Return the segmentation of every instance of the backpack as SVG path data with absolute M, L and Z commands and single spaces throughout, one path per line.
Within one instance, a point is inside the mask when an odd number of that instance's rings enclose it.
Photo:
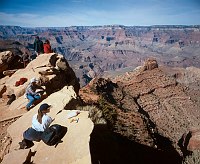
M 54 124 L 52 125 L 43 132 L 42 137 L 42 141 L 46 144 L 50 146 L 56 145 L 61 142 L 61 140 L 65 135 L 67 131 L 67 127 L 62 126 L 57 124 Z

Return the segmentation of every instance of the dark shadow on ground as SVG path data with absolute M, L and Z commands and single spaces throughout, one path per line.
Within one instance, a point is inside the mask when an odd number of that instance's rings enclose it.
M 166 152 L 159 150 L 143 145 L 137 143 L 117 135 L 109 131 L 106 125 L 95 125 L 94 129 L 91 135 L 90 144 L 90 150 L 92 162 L 92 164 L 181 164 L 182 158 L 174 150 L 170 150 Z

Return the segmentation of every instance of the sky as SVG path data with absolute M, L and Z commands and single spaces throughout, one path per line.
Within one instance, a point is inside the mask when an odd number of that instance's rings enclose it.
M 115 25 L 136 26 L 164 25 L 200 25 L 200 0 L 0 0 L 0 25 L 14 25 L 24 27 L 58 27 L 81 26 Z

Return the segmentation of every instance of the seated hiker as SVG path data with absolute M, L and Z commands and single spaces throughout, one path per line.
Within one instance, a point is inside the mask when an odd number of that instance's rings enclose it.
M 32 141 L 36 141 L 38 142 L 42 139 L 42 135 L 45 130 L 49 127 L 53 120 L 50 116 L 49 116 L 46 114 L 50 112 L 51 105 L 50 105 L 46 103 L 42 104 L 38 110 L 38 113 L 33 116 L 32 121 L 32 127 L 27 129 L 23 134 L 23 138 L 22 142 L 19 142 L 20 146 L 20 149 L 23 149 L 28 148 L 34 145 Z
M 37 100 L 41 98 L 40 94 L 37 92 L 36 93 L 36 89 L 42 89 L 44 91 L 45 89 L 35 83 L 37 82 L 36 78 L 32 78 L 30 81 L 30 82 L 26 90 L 25 94 L 28 99 L 29 99 L 29 103 L 26 105 L 26 109 L 29 110 L 33 104 L 35 100 Z
M 44 53 L 51 53 L 52 51 L 51 46 L 49 40 L 46 40 L 43 46 L 44 48 Z

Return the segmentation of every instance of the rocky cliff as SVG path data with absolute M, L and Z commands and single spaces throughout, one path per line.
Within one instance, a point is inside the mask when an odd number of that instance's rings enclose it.
M 123 136 L 131 141 L 153 148 L 156 150 L 164 152 L 170 156 L 171 160 L 169 163 L 180 163 L 180 161 L 176 161 L 180 157 L 185 157 L 192 152 L 196 155 L 190 157 L 190 163 L 194 157 L 196 162 L 199 161 L 199 156 L 197 152 L 200 149 L 199 144 L 199 126 L 200 122 L 199 120 L 200 114 L 199 107 L 199 85 L 200 79 L 198 74 L 199 69 L 195 68 L 179 69 L 181 68 L 158 67 L 157 61 L 150 59 L 141 67 L 133 71 L 124 73 L 124 74 L 116 76 L 112 79 L 96 79 L 91 83 L 89 88 L 82 88 L 81 97 L 85 97 L 90 100 L 90 103 L 94 103 L 98 102 L 99 109 L 101 109 L 103 115 L 112 131 Z M 98 100 L 90 99 L 87 97 L 92 93 L 98 95 Z M 127 150 L 127 153 L 132 150 Z
M 154 163 L 171 163 L 175 164 L 183 162 L 198 163 L 200 158 L 198 151 L 200 150 L 199 143 L 199 124 L 200 110 L 199 89 L 200 78 L 199 73 L 199 69 L 194 67 L 180 68 L 173 68 L 162 66 L 154 59 L 149 59 L 141 66 L 126 72 L 111 72 L 107 74 L 107 78 L 94 78 L 86 87 L 79 89 L 79 84 L 74 72 L 69 66 L 65 59 L 61 55 L 53 54 L 43 54 L 38 57 L 27 65 L 25 69 L 16 71 L 11 77 L 6 76 L 0 79 L 2 100 L 6 99 L 6 95 L 10 93 L 15 94 L 17 99 L 10 104 L 12 105 L 2 110 L 11 112 L 18 110 L 22 112 L 12 116 L 7 123 L 5 119 L 0 122 L 4 127 L 14 122 L 8 129 L 8 134 L 4 134 L 2 141 L 6 147 L 3 147 L 5 157 L 2 163 L 22 163 L 25 161 L 39 163 L 54 163 L 58 161 L 61 163 Z M 42 142 L 36 143 L 30 150 L 18 150 L 18 143 L 22 138 L 22 132 L 31 125 L 30 119 L 39 107 L 39 105 L 44 102 L 50 103 L 53 107 L 50 114 L 55 120 L 55 122 L 68 127 L 68 131 L 63 140 L 57 147 L 49 147 Z M 15 86 L 15 82 L 23 76 L 29 79 L 33 77 L 40 78 L 40 84 L 47 89 L 47 93 L 43 97 L 41 102 L 37 102 L 36 106 L 26 113 L 23 108 L 27 102 L 23 95 L 27 82 L 19 86 Z M 70 111 L 65 109 L 81 109 L 81 113 L 75 118 L 79 118 L 78 123 L 66 118 Z

